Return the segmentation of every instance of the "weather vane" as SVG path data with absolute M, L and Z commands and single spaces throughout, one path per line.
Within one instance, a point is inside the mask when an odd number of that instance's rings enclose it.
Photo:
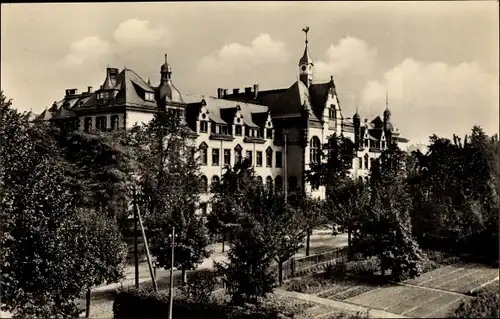
M 307 38 L 307 34 L 309 31 L 309 26 L 307 26 L 301 30 L 305 33 L 306 38 L 305 42 L 307 45 L 308 41 Z

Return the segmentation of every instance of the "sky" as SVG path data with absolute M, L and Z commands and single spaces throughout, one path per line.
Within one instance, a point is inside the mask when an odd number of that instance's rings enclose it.
M 261 90 L 290 87 L 297 79 L 298 63 L 304 49 L 304 27 L 309 26 L 309 50 L 314 63 L 314 82 L 327 82 L 333 75 L 344 117 L 352 117 L 358 106 L 361 117 L 371 119 L 385 110 L 386 91 L 393 122 L 412 143 L 427 143 L 431 134 L 447 137 L 468 134 L 473 125 L 479 125 L 489 134 L 499 133 L 499 12 L 498 1 L 416 2 L 323 2 L 218 2 L 5 4 L 1 5 L 1 88 L 6 96 L 13 99 L 13 106 L 22 111 L 31 110 L 37 114 L 63 97 L 65 89 L 78 88 L 81 92 L 92 86 L 96 89 L 104 82 L 106 66 L 132 69 L 146 80 L 158 85 L 165 52 L 172 68 L 174 85 L 182 92 L 216 96 L 218 88 L 242 88 L 258 83 Z

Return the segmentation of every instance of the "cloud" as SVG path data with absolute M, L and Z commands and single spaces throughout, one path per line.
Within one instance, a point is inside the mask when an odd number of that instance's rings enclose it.
M 111 46 L 107 41 L 103 40 L 96 36 L 90 36 L 92 37 L 87 37 L 80 40 L 71 44 L 69 52 L 64 58 L 62 62 L 66 66 L 70 66 L 81 65 L 88 62 L 105 57 L 111 53 Z
M 377 50 L 371 47 L 364 41 L 360 39 L 352 37 L 344 37 L 339 41 L 338 45 L 331 45 L 326 52 L 326 60 L 320 60 L 315 63 L 315 71 L 318 78 L 328 78 L 330 74 L 338 77 L 342 77 L 349 74 L 353 75 L 367 75 L 372 73 L 377 63 Z
M 208 56 L 203 57 L 199 62 L 198 67 L 205 72 L 218 72 L 228 74 L 232 74 L 237 70 L 247 69 L 252 67 L 268 65 L 270 63 L 283 63 L 288 60 L 289 54 L 283 42 L 273 40 L 269 34 L 261 34 L 251 42 L 250 46 L 246 46 L 239 43 L 233 43 L 224 45 L 221 49 Z
M 459 127 L 471 128 L 475 124 L 481 125 L 488 131 L 498 131 L 498 78 L 489 74 L 476 62 L 465 62 L 454 65 L 438 62 L 429 63 L 417 61 L 412 58 L 407 58 L 398 65 L 387 71 L 380 80 L 368 81 L 361 93 L 361 104 L 364 109 L 381 111 L 385 103 L 385 92 L 389 93 L 389 106 L 393 115 L 401 122 L 396 124 L 410 136 L 426 141 L 428 136 L 434 133 L 450 137 L 453 133 L 465 134 L 454 130 Z
M 167 31 L 159 27 L 151 27 L 149 21 L 145 20 L 134 19 L 130 19 L 121 23 L 120 23 L 116 30 L 114 31 L 113 36 L 115 40 L 118 43 L 125 46 L 138 46 L 158 44 L 164 44 L 166 40 Z

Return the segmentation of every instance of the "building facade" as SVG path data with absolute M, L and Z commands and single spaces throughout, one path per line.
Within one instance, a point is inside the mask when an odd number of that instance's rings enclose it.
M 106 68 L 106 79 L 97 91 L 88 86 L 88 91 L 80 93 L 75 89 L 66 89 L 64 98 L 44 110 L 36 119 L 55 123 L 69 129 L 81 131 L 126 129 L 151 120 L 159 108 L 176 109 L 184 114 L 185 124 L 192 132 L 192 141 L 198 149 L 201 170 L 207 193 L 202 198 L 203 203 L 208 201 L 210 185 L 219 181 L 226 166 L 231 166 L 245 158 L 249 158 L 262 183 L 278 191 L 287 190 L 291 192 L 300 189 L 304 190 L 312 196 L 324 198 L 324 188 L 312 189 L 305 180 L 305 174 L 311 162 L 319 161 L 321 148 L 330 136 L 336 133 L 350 138 L 358 146 L 351 171 L 353 178 L 366 179 L 372 162 L 391 143 L 395 143 L 405 151 L 408 140 L 402 137 L 391 121 L 391 115 L 387 103 L 383 114 L 370 121 L 361 118 L 357 111 L 350 117 L 349 112 L 341 107 L 333 77 L 326 83 L 313 83 L 314 65 L 309 53 L 307 37 L 307 27 L 304 52 L 297 65 L 298 78 L 289 88 L 260 91 L 258 83 L 240 90 L 217 89 L 217 97 L 181 93 L 174 85 L 172 79 L 172 69 L 165 54 L 165 62 L 160 69 L 160 84 L 156 87 L 129 69 Z M 201 203 L 203 211 L 206 204 Z

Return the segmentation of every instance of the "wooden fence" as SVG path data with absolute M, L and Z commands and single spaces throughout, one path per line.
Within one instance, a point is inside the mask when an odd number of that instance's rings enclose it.
M 325 266 L 330 264 L 334 264 L 343 261 L 347 261 L 348 255 L 348 247 L 340 247 L 335 249 L 321 253 L 316 254 L 304 257 L 294 257 L 290 259 L 283 264 L 283 279 L 291 278 L 293 277 L 300 276 L 311 271 L 313 268 Z

